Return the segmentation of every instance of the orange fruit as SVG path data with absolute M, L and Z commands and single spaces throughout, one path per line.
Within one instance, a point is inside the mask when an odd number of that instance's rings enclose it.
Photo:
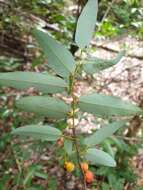
M 94 176 L 92 172 L 88 170 L 88 171 L 85 172 L 85 181 L 88 183 L 92 183 L 94 180 Z
M 88 164 L 86 162 L 82 162 L 84 163 L 81 163 L 81 167 L 83 171 L 84 172 L 88 171 Z

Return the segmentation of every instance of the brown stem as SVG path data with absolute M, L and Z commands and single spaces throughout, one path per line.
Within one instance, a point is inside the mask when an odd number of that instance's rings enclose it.
M 78 51 L 79 47 L 75 44 L 74 45 L 75 39 L 76 28 L 78 20 L 81 10 L 81 0 L 77 0 L 77 4 L 78 8 L 77 6 L 76 17 L 76 22 L 73 34 L 73 38 L 72 36 L 73 40 L 72 38 L 73 42 L 70 47 L 70 51 L 73 55 Z
M 143 142 L 143 139 L 142 138 L 130 137 L 129 137 L 117 135 L 114 137 L 116 137 L 120 139 L 127 140 L 125 141 L 130 141 L 135 142 L 133 141 L 138 142 Z
M 113 5 L 116 1 L 117 0 L 112 0 L 111 4 L 109 5 L 101 21 L 99 26 L 98 31 L 100 31 L 101 27 L 101 26 L 104 22 L 107 16 Z
M 72 117 L 72 121 L 73 119 L 72 125 L 73 123 L 72 128 L 72 130 L 74 141 L 73 141 L 75 146 L 76 152 L 77 160 L 81 175 L 83 184 L 83 190 L 86 190 L 87 189 L 85 180 L 84 173 L 81 167 L 81 161 L 80 152 L 78 144 L 76 132 L 75 125 L 75 117 L 76 101 L 76 96 L 74 94 L 75 76 L 73 76 L 72 79 L 72 85 L 71 94 L 73 99 L 72 106 L 72 112 L 73 110 Z
M 84 173 L 81 167 L 81 163 L 80 150 L 78 144 L 76 132 L 75 125 L 75 117 L 76 101 L 76 96 L 74 94 L 75 79 L 76 71 L 77 68 L 76 68 L 74 73 L 72 77 L 72 81 L 71 92 L 70 91 L 73 100 L 72 105 L 71 105 L 73 113 L 72 114 L 72 121 L 73 119 L 72 125 L 73 123 L 72 128 L 73 140 L 76 152 L 77 160 L 81 175 L 83 184 L 83 190 L 86 190 L 87 189 L 85 180 Z M 77 24 L 80 13 L 82 9 L 82 2 L 81 0 L 77 0 L 78 8 L 77 7 L 76 20 L 76 26 Z M 71 53 L 74 55 L 79 48 L 74 44 L 75 43 L 71 44 L 70 49 Z M 75 27 L 73 35 L 73 41 L 74 43 L 75 39 L 76 27 Z

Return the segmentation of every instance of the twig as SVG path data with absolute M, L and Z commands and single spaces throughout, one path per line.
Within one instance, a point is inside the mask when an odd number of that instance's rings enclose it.
M 76 102 L 76 98 L 74 94 L 74 89 L 75 81 L 76 69 L 75 72 L 72 77 L 71 95 L 73 99 L 72 106 L 71 104 L 72 108 L 72 112 L 73 110 L 72 116 L 73 124 L 72 126 L 73 140 L 75 146 L 77 159 L 78 165 L 82 176 L 83 186 L 83 190 L 84 190 L 88 189 L 86 188 L 86 184 L 83 171 L 81 167 L 81 163 L 80 152 L 78 145 L 76 132 L 75 127 L 75 112 L 76 106 L 75 108 Z M 81 10 L 81 1 L 79 0 L 77 2 L 78 6 L 76 16 L 76 26 L 78 21 L 78 20 Z M 77 50 L 79 49 L 75 44 L 71 44 L 70 49 L 71 53 L 74 55 Z M 75 40 L 76 27 L 75 27 L 73 35 L 73 43 Z
M 101 21 L 97 31 L 100 31 L 101 27 L 105 20 L 108 14 L 112 7 L 112 6 L 116 1 L 117 0 L 112 0 L 111 4 L 109 5 Z
M 9 2 L 4 1 L 6 0 L 0 0 L 0 3 L 4 4 L 9 6 L 10 5 Z
M 128 141 L 134 141 L 143 142 L 143 139 L 142 138 L 128 137 L 117 135 L 114 136 L 117 138 L 118 138 Z
M 107 51 L 109 51 L 115 53 L 119 53 L 120 51 L 121 50 L 116 50 L 106 46 L 105 44 L 99 44 L 101 45 L 96 44 L 93 40 L 91 43 L 92 46 L 103 49 Z M 135 58 L 141 60 L 143 59 L 143 56 L 141 55 L 134 55 L 127 53 L 126 56 L 131 58 Z
M 71 95 L 73 99 L 72 106 L 72 112 L 73 110 L 72 117 L 73 123 L 72 127 L 72 131 L 74 139 L 74 141 L 73 141 L 75 146 L 76 152 L 77 160 L 81 175 L 82 175 L 83 186 L 83 190 L 84 190 L 88 189 L 86 188 L 86 184 L 85 180 L 84 173 L 81 167 L 81 160 L 79 147 L 78 145 L 76 132 L 75 125 L 75 118 L 76 102 L 76 96 L 74 94 L 74 89 L 75 81 L 76 69 L 75 72 L 72 77 L 72 84 L 71 91 Z
M 70 51 L 73 55 L 78 51 L 79 47 L 78 46 L 74 44 L 75 40 L 76 28 L 78 20 L 81 10 L 81 0 L 77 0 L 77 6 L 78 4 L 76 15 L 76 22 L 73 34 L 73 40 L 72 38 L 73 42 L 70 47 Z

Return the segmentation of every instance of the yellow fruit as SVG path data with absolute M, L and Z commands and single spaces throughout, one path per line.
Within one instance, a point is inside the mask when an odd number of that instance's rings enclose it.
M 83 171 L 84 172 L 88 171 L 88 164 L 86 162 L 82 162 L 84 163 L 81 163 L 81 167 Z
M 85 172 L 85 181 L 88 183 L 92 183 L 94 179 L 94 176 L 92 172 L 88 170 L 88 171 Z
M 65 162 L 64 166 L 65 168 L 68 172 L 72 172 L 73 171 L 75 167 L 73 163 L 71 162 Z

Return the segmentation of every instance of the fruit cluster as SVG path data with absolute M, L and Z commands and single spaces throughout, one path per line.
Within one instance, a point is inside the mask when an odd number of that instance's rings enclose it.
M 80 166 L 84 174 L 84 176 L 86 183 L 92 183 L 94 179 L 94 175 L 93 174 L 89 169 L 88 164 L 85 162 L 83 162 L 83 164 L 82 162 Z M 66 161 L 64 165 L 64 167 L 68 172 L 72 172 L 75 168 L 75 166 L 72 162 L 68 162 Z

